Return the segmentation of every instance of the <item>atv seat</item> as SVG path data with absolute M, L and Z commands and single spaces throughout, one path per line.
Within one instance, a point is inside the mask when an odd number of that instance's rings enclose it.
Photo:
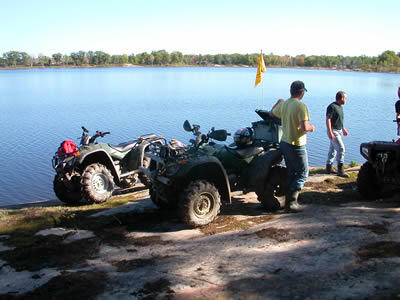
M 138 143 L 138 141 L 136 140 L 131 141 L 122 143 L 120 143 L 119 145 L 115 145 L 107 144 L 112 148 L 120 152 L 125 152 L 135 147 Z
M 243 148 L 239 148 L 235 147 L 234 148 L 226 146 L 225 146 L 228 151 L 233 154 L 237 157 L 241 159 L 243 159 L 251 157 L 260 153 L 264 151 L 264 148 L 262 147 L 251 146 Z

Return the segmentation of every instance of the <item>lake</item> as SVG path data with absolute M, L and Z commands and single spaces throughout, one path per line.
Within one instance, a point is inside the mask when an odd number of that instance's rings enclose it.
M 391 140 L 396 137 L 394 104 L 397 99 L 397 89 L 400 84 L 400 74 L 391 74 L 295 69 L 267 68 L 262 85 L 254 88 L 256 68 L 169 67 L 165 68 L 149 67 L 128 68 L 71 68 L 15 70 L 0 70 L 0 138 L 0 205 L 23 203 L 56 199 L 52 189 L 54 173 L 51 164 L 51 159 L 63 139 L 72 139 L 78 143 L 82 124 L 92 133 L 98 130 L 112 132 L 100 141 L 115 144 L 134 139 L 141 134 L 156 133 L 170 139 L 174 137 L 186 143 L 191 136 L 181 128 L 186 118 L 192 123 L 200 125 L 203 132 L 207 132 L 213 126 L 217 129 L 226 129 L 232 133 L 243 127 L 251 126 L 251 122 L 261 120 L 253 110 L 261 108 L 270 109 L 277 99 L 289 97 L 289 84 L 296 79 L 304 81 L 308 91 L 302 101 L 307 104 L 312 122 L 316 127 L 316 131 L 307 135 L 310 166 L 324 166 L 329 144 L 325 127 L 325 108 L 333 101 L 337 91 L 342 90 L 348 93 L 348 102 L 344 107 L 346 127 L 350 134 L 344 140 L 347 148 L 345 163 L 365 161 L 359 153 L 360 142 L 375 140 Z

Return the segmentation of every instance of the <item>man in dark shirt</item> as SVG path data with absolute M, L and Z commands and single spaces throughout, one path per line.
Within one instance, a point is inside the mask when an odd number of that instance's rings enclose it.
M 343 109 L 342 105 L 346 104 L 347 98 L 346 92 L 340 91 L 336 95 L 336 101 L 332 103 L 327 107 L 326 118 L 326 123 L 328 136 L 330 140 L 330 144 L 327 161 L 326 168 L 327 174 L 332 173 L 332 167 L 335 157 L 336 157 L 338 165 L 337 175 L 343 177 L 349 177 L 349 175 L 344 172 L 344 162 L 345 146 L 343 142 L 342 135 L 348 136 L 348 132 L 343 125 L 344 116 Z

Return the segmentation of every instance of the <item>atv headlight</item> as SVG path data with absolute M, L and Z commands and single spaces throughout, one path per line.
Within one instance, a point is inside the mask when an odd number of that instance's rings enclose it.
M 366 146 L 362 146 L 361 149 L 361 153 L 364 157 L 368 159 L 369 155 L 369 148 Z

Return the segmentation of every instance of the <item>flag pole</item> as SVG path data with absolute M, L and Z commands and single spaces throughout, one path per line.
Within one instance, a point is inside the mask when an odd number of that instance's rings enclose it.
M 262 94 L 262 109 L 264 109 L 264 104 L 263 89 L 263 85 L 264 85 L 262 80 L 262 88 L 261 86 Z M 261 54 L 263 57 L 262 48 L 261 50 Z

